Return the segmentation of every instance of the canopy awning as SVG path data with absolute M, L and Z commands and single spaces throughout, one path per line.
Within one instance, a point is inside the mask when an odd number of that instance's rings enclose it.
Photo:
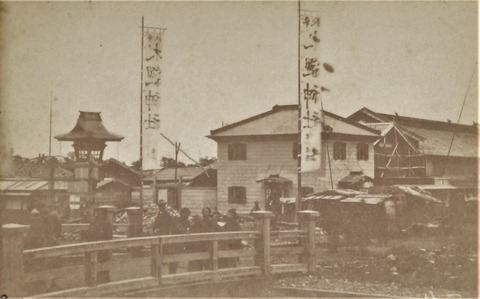
M 382 203 L 386 200 L 392 197 L 392 195 L 388 194 L 366 194 L 362 195 L 357 195 L 354 197 L 347 198 L 343 200 L 341 200 L 341 203 L 361 203 L 374 205 Z
M 353 197 L 357 195 L 365 194 L 367 193 L 359 191 L 348 189 L 331 189 L 324 191 L 310 194 L 303 199 L 306 200 L 324 200 L 331 201 L 329 200 L 338 201 L 349 197 Z
M 282 197 L 281 199 L 280 197 L 280 202 L 284 204 L 288 204 L 297 202 L 296 201 L 296 198 L 294 197 L 287 197 L 289 198 Z
M 431 195 L 427 192 L 418 187 L 406 186 L 397 186 L 399 189 L 406 193 L 425 200 L 428 201 L 437 203 L 441 203 L 443 202 L 439 200 Z
M 371 182 L 375 181 L 371 177 L 367 176 L 362 173 L 350 173 L 350 174 L 346 176 L 339 181 L 339 183 L 344 184 L 351 184 L 349 185 L 366 182 Z
M 415 187 L 417 187 L 422 190 L 452 190 L 459 189 L 456 187 L 448 184 L 444 184 L 440 185 L 440 184 L 438 185 L 415 185 Z
M 255 182 L 259 183 L 261 182 L 269 184 L 291 184 L 292 182 L 291 180 L 280 176 L 280 175 L 276 174 L 278 175 L 271 175 L 266 178 L 258 180 Z

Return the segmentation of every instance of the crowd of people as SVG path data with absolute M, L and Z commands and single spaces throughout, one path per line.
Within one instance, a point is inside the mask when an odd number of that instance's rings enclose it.
M 241 231 L 239 219 L 235 209 L 230 209 L 225 216 L 218 212 L 214 212 L 208 207 L 202 208 L 202 215 L 191 215 L 191 211 L 187 208 L 182 208 L 179 213 L 179 217 L 172 216 L 167 210 L 167 204 L 163 199 L 158 202 L 159 211 L 153 226 L 156 235 L 173 235 L 193 233 L 202 233 L 225 232 Z M 193 242 L 167 245 L 164 249 L 167 254 L 178 254 L 185 253 L 204 252 L 209 250 L 210 242 L 200 241 L 202 242 Z M 211 269 L 211 262 L 208 260 L 193 260 L 188 263 L 188 271 L 198 271 Z M 241 240 L 228 240 L 219 242 L 219 250 L 228 250 L 241 249 L 243 246 Z M 238 258 L 221 258 L 219 261 L 219 268 L 234 267 L 238 264 Z M 176 273 L 178 266 L 178 262 L 169 263 L 169 271 L 171 274 Z
M 241 219 L 235 209 L 231 209 L 224 215 L 217 211 L 213 212 L 208 206 L 202 209 L 201 215 L 191 215 L 190 209 L 184 207 L 177 212 L 171 213 L 172 208 L 168 206 L 164 200 L 159 200 L 158 205 L 159 210 L 153 225 L 154 235 L 173 235 L 197 233 L 233 232 L 242 230 L 240 223 Z M 50 211 L 46 205 L 41 204 L 31 212 L 32 218 L 31 225 L 26 237 L 25 248 L 30 249 L 59 245 L 61 234 L 61 215 L 54 211 Z M 89 228 L 81 233 L 81 240 L 89 242 L 113 239 L 113 225 L 99 209 L 95 214 Z M 208 252 L 211 250 L 212 242 L 204 241 L 170 244 L 164 246 L 164 253 L 169 254 L 174 254 Z M 188 271 L 195 271 L 208 270 L 212 268 L 211 259 L 193 260 L 188 263 Z M 240 240 L 221 240 L 218 244 L 218 250 L 234 250 L 243 248 L 245 243 Z M 228 258 L 219 258 L 218 263 L 219 268 L 235 267 L 239 261 L 239 257 L 230 257 Z M 99 261 L 105 262 L 111 259 L 111 251 L 102 251 L 99 255 Z M 168 267 L 171 274 L 176 273 L 178 268 L 178 262 L 171 262 Z M 99 273 L 99 281 L 106 282 L 110 280 L 106 271 L 105 273 Z M 251 212 L 260 210 L 257 202 Z

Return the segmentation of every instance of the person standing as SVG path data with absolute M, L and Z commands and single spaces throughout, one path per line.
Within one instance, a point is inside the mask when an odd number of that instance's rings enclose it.
M 202 210 L 202 232 L 206 233 L 207 232 L 214 232 L 214 227 L 212 224 L 212 216 L 211 209 L 208 207 L 204 207 Z
M 190 217 L 191 211 L 187 208 L 182 208 L 180 211 L 180 217 L 174 220 L 171 226 L 172 230 L 171 229 L 171 234 L 177 235 L 178 234 L 188 234 L 190 230 Z M 166 251 L 170 253 L 181 254 L 187 252 L 187 243 L 176 243 L 178 244 L 166 245 L 168 246 Z M 172 274 L 176 273 L 178 268 L 178 262 L 174 262 L 169 264 L 169 273 Z
M 51 247 L 57 245 L 54 231 L 49 217 L 48 206 L 43 203 L 39 203 L 36 208 L 32 209 L 31 213 L 31 223 L 26 236 L 24 249 L 33 249 L 45 247 Z M 41 258 L 25 261 L 25 267 L 31 271 L 40 270 L 47 270 L 59 267 L 61 262 L 55 258 L 48 257 L 44 258 Z M 27 283 L 32 288 L 44 292 L 55 289 L 55 282 L 53 278 L 49 283 L 47 280 Z M 61 230 L 61 224 L 60 226 L 60 232 Z
M 62 228 L 62 224 L 61 217 L 58 211 L 58 207 L 56 207 L 48 214 L 47 218 L 48 224 L 51 230 L 52 235 L 54 239 L 55 245 L 59 245 L 61 237 Z
M 224 227 L 219 224 L 221 222 L 222 218 L 222 217 L 221 213 L 217 211 L 212 214 L 211 223 L 212 228 L 214 232 L 220 232 L 224 231 Z
M 227 211 L 226 222 L 224 229 L 227 232 L 240 231 L 242 230 L 240 224 L 238 220 L 238 216 L 235 209 L 231 209 Z M 243 248 L 241 240 L 228 240 L 226 243 L 226 250 L 237 250 Z M 231 258 L 226 258 L 222 263 L 222 267 L 236 267 L 239 261 L 239 257 L 233 257 Z
M 250 216 L 253 212 L 260 211 L 261 209 L 259 205 L 259 201 L 255 201 L 254 203 L 254 207 L 251 209 L 250 214 Z
M 159 210 L 157 216 L 153 225 L 153 229 L 155 234 L 160 236 L 169 235 L 171 234 L 173 227 L 172 222 L 173 220 L 170 214 L 167 210 L 167 205 L 165 200 L 158 200 L 158 206 Z M 164 246 L 164 251 L 166 254 L 170 254 L 174 253 L 177 244 L 172 244 Z M 169 273 L 175 273 L 178 265 L 178 263 L 169 263 Z
M 32 249 L 44 247 L 48 247 L 55 246 L 56 244 L 55 238 L 49 218 L 48 208 L 45 204 L 41 203 L 35 208 L 31 211 L 31 224 L 27 233 L 25 243 L 25 249 Z
M 166 209 L 166 201 L 164 200 L 159 200 L 158 205 L 159 210 L 154 223 L 153 225 L 153 229 L 156 235 L 169 235 L 171 230 L 171 217 L 167 210 Z
M 93 219 L 90 223 L 89 227 L 86 231 L 82 231 L 81 240 L 87 242 L 102 241 L 113 240 L 113 219 L 110 218 L 108 214 L 109 213 L 109 209 L 114 207 L 97 207 L 93 214 Z M 112 254 L 111 250 L 103 250 L 97 252 L 97 261 L 102 264 L 111 260 Z M 110 274 L 108 269 L 103 271 L 97 271 L 97 283 L 106 283 L 110 281 Z

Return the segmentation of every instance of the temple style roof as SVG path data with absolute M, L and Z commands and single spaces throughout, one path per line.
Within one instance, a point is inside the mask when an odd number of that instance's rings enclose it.
M 73 141 L 81 139 L 94 139 L 106 141 L 120 141 L 125 137 L 112 133 L 110 133 L 104 126 L 101 119 L 100 112 L 88 112 L 80 111 L 80 115 L 74 128 L 68 133 L 55 136 L 56 139 L 60 141 Z

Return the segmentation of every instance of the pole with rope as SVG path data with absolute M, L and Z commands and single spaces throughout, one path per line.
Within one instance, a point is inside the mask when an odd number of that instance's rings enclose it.
M 474 69 L 471 76 L 467 90 L 465 94 L 463 102 L 459 116 L 457 122 L 457 124 L 459 124 L 463 111 L 470 87 L 477 69 L 476 67 L 478 62 L 476 62 L 475 65 Z M 449 157 L 453 144 L 455 138 L 456 132 L 454 131 L 449 147 L 447 154 L 447 158 Z M 447 165 L 447 161 L 449 160 L 446 160 L 443 167 L 441 176 L 443 177 L 444 176 Z

